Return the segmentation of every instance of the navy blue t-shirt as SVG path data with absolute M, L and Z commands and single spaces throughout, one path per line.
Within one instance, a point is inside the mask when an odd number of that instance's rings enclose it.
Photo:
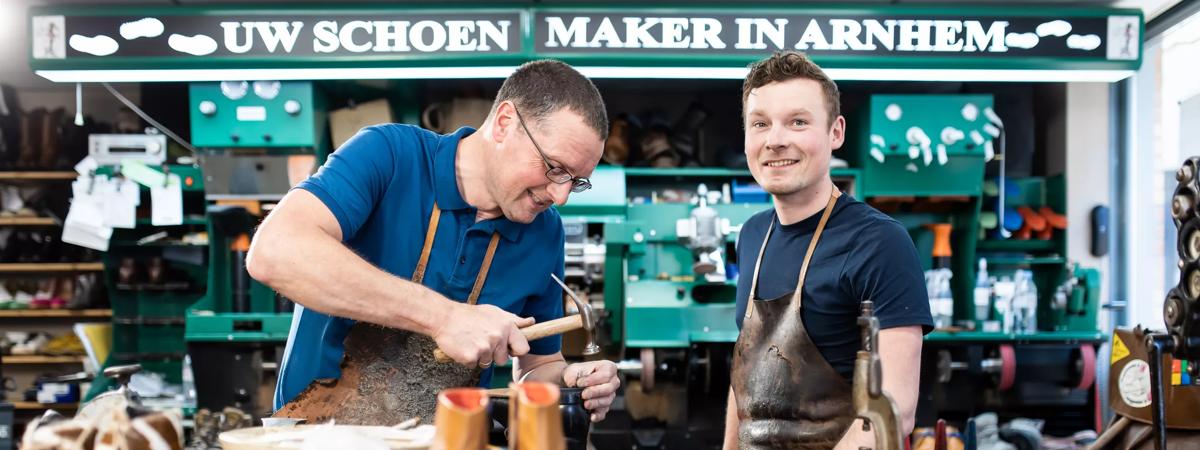
M 830 365 L 849 380 L 852 375 L 856 354 L 860 347 L 860 329 L 856 322 L 862 300 L 872 300 L 881 328 L 921 325 L 927 334 L 933 327 L 923 273 L 912 239 L 899 222 L 849 195 L 842 195 L 838 200 L 812 257 L 803 292 L 802 320 L 811 338 Z M 737 325 L 741 329 L 757 257 L 767 230 L 772 221 L 775 227 L 763 255 L 763 268 L 759 274 L 757 299 L 774 299 L 794 291 L 806 251 L 821 217 L 820 212 L 797 223 L 781 226 L 773 208 L 756 214 L 743 224 L 736 249 L 740 275 L 737 288 Z

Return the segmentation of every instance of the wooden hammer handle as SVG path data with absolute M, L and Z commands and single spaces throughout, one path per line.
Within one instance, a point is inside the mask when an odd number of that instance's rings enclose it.
M 534 324 L 520 329 L 527 341 L 531 341 L 547 337 L 561 334 L 578 329 L 583 328 L 583 320 L 582 315 L 574 314 L 554 320 Z M 436 361 L 443 363 L 453 361 L 443 350 L 439 348 L 434 350 L 434 356 Z

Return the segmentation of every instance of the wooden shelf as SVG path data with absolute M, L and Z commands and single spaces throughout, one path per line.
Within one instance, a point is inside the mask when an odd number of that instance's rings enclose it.
M 3 364 L 59 364 L 82 363 L 85 358 L 81 355 L 62 356 L 44 355 L 11 355 L 2 357 Z
M 983 240 L 977 242 L 977 251 L 1012 252 L 1048 252 L 1057 250 L 1058 243 L 1053 240 Z
M 13 180 L 74 180 L 80 175 L 73 171 L 0 171 L 0 181 Z
M 112 317 L 112 309 L 86 309 L 80 310 L 58 309 L 25 309 L 23 310 L 0 310 L 0 318 L 108 318 Z
M 989 256 L 983 256 L 988 262 L 990 268 L 994 266 L 1006 266 L 1045 265 L 1066 264 L 1066 258 L 1056 256 L 1044 257 L 1011 257 Z
M 48 217 L 0 217 L 0 226 L 49 226 L 58 225 L 55 219 Z
M 38 410 L 53 409 L 57 410 L 76 409 L 80 406 L 78 403 L 46 404 L 35 402 L 28 402 L 20 401 L 18 402 L 13 402 L 14 409 L 19 410 Z
M 0 273 L 24 273 L 47 272 L 75 272 L 102 271 L 104 267 L 103 263 L 96 262 L 94 263 L 0 263 Z

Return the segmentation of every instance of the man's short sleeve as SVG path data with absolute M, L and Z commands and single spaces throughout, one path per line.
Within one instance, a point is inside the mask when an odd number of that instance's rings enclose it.
M 533 317 L 537 323 L 553 320 L 563 317 L 564 292 L 560 286 L 547 276 L 545 280 L 546 287 L 541 294 L 527 301 L 519 316 L 524 317 Z M 539 355 L 551 355 L 561 351 L 561 335 L 555 335 L 530 342 L 530 354 Z M 555 220 L 555 225 L 558 229 L 556 242 L 557 256 L 554 260 L 554 273 L 560 280 L 564 278 L 565 236 L 562 227 L 561 220 Z
M 886 220 L 873 225 L 863 233 L 860 242 L 846 268 L 854 298 L 873 301 L 875 314 L 879 321 L 881 329 L 917 325 L 921 325 L 925 333 L 931 331 L 933 326 L 923 272 L 911 237 L 898 222 Z
M 316 174 L 297 185 L 297 188 L 306 190 L 320 199 L 337 219 L 341 228 L 343 241 L 351 239 L 370 215 L 378 202 L 382 199 L 395 170 L 393 149 L 384 131 L 370 127 L 361 130 L 332 154 Z

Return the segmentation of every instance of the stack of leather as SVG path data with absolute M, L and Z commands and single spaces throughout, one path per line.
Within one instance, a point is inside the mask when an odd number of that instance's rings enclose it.
M 30 424 L 23 435 L 20 448 L 27 450 L 156 450 L 162 449 L 183 450 L 183 433 L 180 418 L 173 413 L 141 411 L 130 408 L 114 408 L 108 415 L 97 420 L 79 419 L 68 419 L 52 411 Z

